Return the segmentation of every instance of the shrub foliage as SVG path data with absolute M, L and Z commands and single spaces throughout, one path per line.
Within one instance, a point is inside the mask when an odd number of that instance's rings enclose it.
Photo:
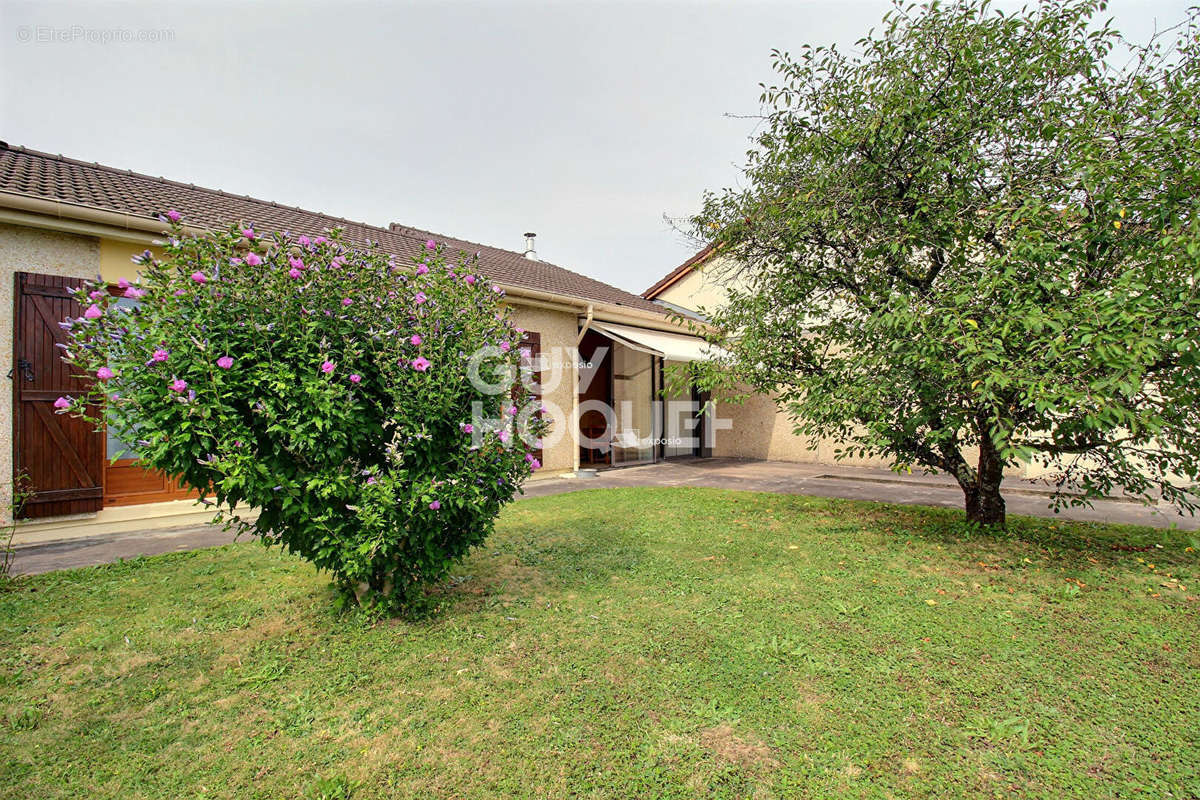
M 387 609 L 405 606 L 491 532 L 496 515 L 538 463 L 532 451 L 549 423 L 519 375 L 522 333 L 510 321 L 500 290 L 430 241 L 412 264 L 400 264 L 376 248 L 356 249 L 344 244 L 338 230 L 323 236 L 262 235 L 243 225 L 213 234 L 184 235 L 177 213 L 170 212 L 171 234 L 161 261 L 148 252 L 139 257 L 141 279 L 136 284 L 86 285 L 76 291 L 86 313 L 63 324 L 70 336 L 65 359 L 95 379 L 92 396 L 58 403 L 63 412 L 84 413 L 102 403 L 108 425 L 150 467 L 174 476 L 217 504 L 220 518 L 269 544 L 279 544 L 329 572 L 348 598 Z

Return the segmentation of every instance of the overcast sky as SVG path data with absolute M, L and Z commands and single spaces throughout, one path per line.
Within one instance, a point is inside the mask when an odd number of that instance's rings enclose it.
M 0 1 L 0 140 L 377 224 L 396 222 L 519 251 L 524 230 L 537 231 L 541 257 L 638 293 L 691 254 L 689 246 L 662 219 L 696 212 L 703 192 L 734 183 L 754 122 L 727 116 L 757 113 L 758 81 L 770 80 L 770 49 L 798 50 L 802 44 L 852 43 L 881 18 L 886 2 L 666 3 L 290 3 L 244 5 L 215 2 L 57 3 Z M 1189 0 L 1123 0 L 1108 9 L 1123 31 L 1137 37 L 1182 17 Z M 158 41 L 98 42 L 111 34 Z

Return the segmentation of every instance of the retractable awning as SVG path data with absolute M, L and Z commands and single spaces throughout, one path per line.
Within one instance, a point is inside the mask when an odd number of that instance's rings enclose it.
M 697 336 L 646 329 L 612 323 L 592 321 L 590 328 L 621 344 L 636 350 L 658 356 L 671 361 L 689 361 L 708 360 L 724 355 L 725 351 Z

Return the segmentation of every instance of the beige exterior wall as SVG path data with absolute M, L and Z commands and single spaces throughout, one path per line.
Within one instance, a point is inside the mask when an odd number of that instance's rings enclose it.
M 773 397 L 763 394 L 755 394 L 741 404 L 717 403 L 717 417 L 729 420 L 732 426 L 728 429 L 717 431 L 713 455 L 717 457 L 747 458 L 804 463 L 853 466 L 886 469 L 891 467 L 890 459 L 881 457 L 849 457 L 838 460 L 835 452 L 842 446 L 833 439 L 825 438 L 817 439 L 817 448 L 809 449 L 814 439 L 792 433 L 794 426 L 787 412 L 778 407 Z M 1036 465 L 1025 464 L 1020 466 L 1007 468 L 1004 474 L 1015 477 L 1035 478 L 1047 471 Z M 969 464 L 974 464 L 978 458 L 978 448 L 963 448 L 963 455 Z
M 728 291 L 726 281 L 731 279 L 730 273 L 733 263 L 721 256 L 712 256 L 694 268 L 686 275 L 659 293 L 655 298 L 690 310 L 715 309 L 725 303 Z
M 0 224 L 0 310 L 0 348 L 4 354 L 5 375 L 14 364 L 14 333 L 15 273 L 23 272 L 92 279 L 99 273 L 100 255 L 99 240 L 94 237 L 48 231 L 29 227 Z M 0 393 L 0 514 L 8 520 L 13 480 L 13 429 L 12 380 Z
M 131 262 L 132 256 L 143 253 L 148 248 L 157 258 L 163 258 L 162 249 L 123 241 L 101 238 L 99 242 L 100 274 L 103 279 L 110 283 L 116 283 L 121 277 L 131 282 L 137 281 L 138 275 L 136 265 Z
M 773 396 L 764 394 L 754 394 L 740 404 L 718 402 L 716 409 L 717 417 L 729 420 L 730 428 L 716 431 L 713 455 L 717 457 L 731 457 L 807 463 L 834 464 L 881 468 L 886 468 L 890 465 L 886 459 L 853 457 L 838 461 L 834 454 L 840 445 L 831 439 L 816 439 L 816 448 L 812 449 L 813 438 L 793 434 L 794 424 L 787 413 L 778 407 Z
M 555 310 L 525 305 L 513 302 L 513 324 L 528 331 L 539 333 L 544 366 L 543 378 L 544 400 L 554 419 L 552 431 L 545 439 L 542 474 L 574 470 L 577 444 L 571 420 L 574 412 L 574 396 L 576 379 L 571 355 L 578 335 L 578 318 L 576 312 Z

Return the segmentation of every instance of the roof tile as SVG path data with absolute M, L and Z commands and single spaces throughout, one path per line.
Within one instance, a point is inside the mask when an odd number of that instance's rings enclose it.
M 251 223 L 263 231 L 286 231 L 315 235 L 340 226 L 347 240 L 362 247 L 370 240 L 397 257 L 413 257 L 420 254 L 430 238 L 466 253 L 479 253 L 478 270 L 497 283 L 660 313 L 663 308 L 641 297 L 545 261 L 526 259 L 522 254 L 399 225 L 384 228 L 280 204 L 137 173 L 0 143 L 0 191 L 153 219 L 171 208 L 179 211 L 190 224 L 208 228 L 223 228 L 235 222 Z

